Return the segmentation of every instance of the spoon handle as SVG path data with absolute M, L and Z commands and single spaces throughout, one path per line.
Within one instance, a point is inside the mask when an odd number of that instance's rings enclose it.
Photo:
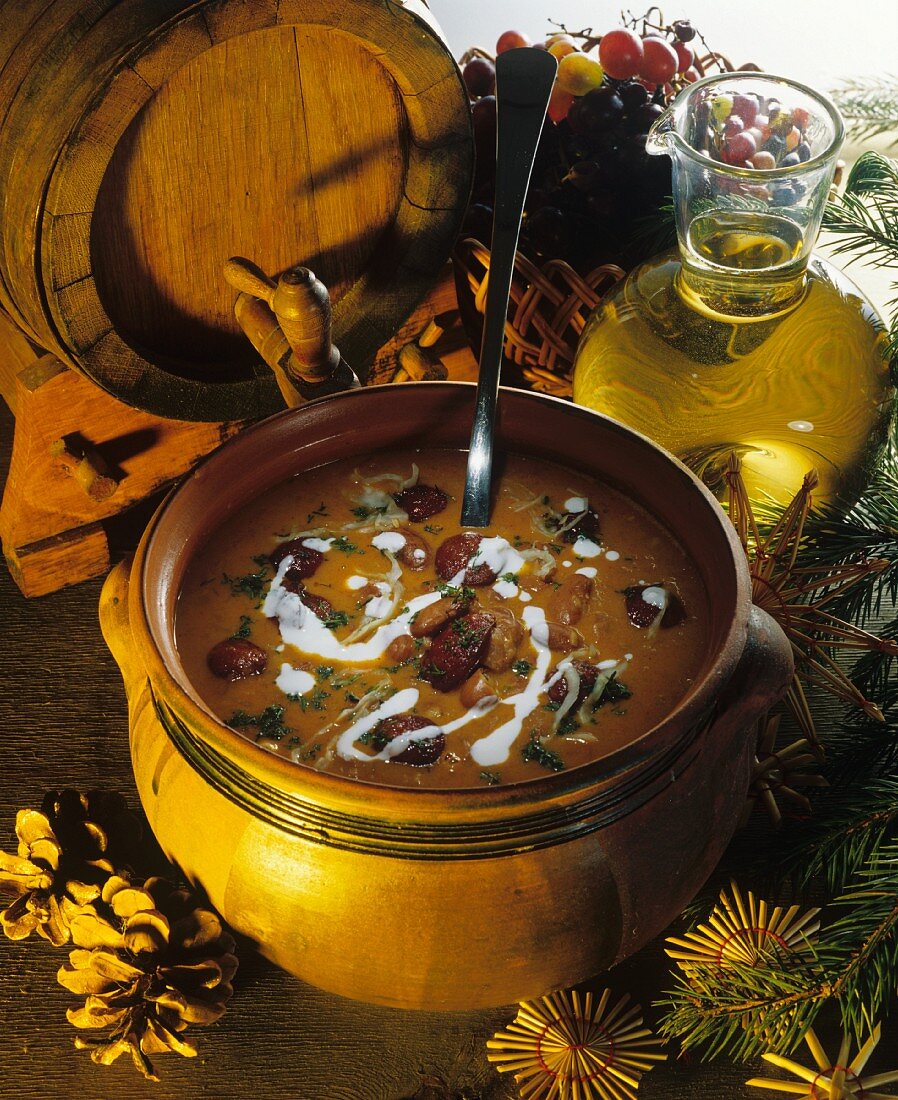
M 489 521 L 494 429 L 507 309 L 523 207 L 536 152 L 557 68 L 557 60 L 548 52 L 526 47 L 503 52 L 496 60 L 497 157 L 493 231 L 477 394 L 461 516 L 462 526 L 486 527 Z

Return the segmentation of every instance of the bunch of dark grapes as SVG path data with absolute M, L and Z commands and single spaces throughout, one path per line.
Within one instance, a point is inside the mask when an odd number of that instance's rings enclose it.
M 698 78 L 691 42 L 697 32 L 683 19 L 657 33 L 640 35 L 628 27 L 618 27 L 600 36 L 580 33 L 581 46 L 567 33 L 555 34 L 532 48 L 549 50 L 560 62 L 527 198 L 519 248 L 536 262 L 562 257 L 583 273 L 602 263 L 615 262 L 627 267 L 641 257 L 633 254 L 633 232 L 641 218 L 657 211 L 671 192 L 671 161 L 665 156 L 650 156 L 646 150 L 647 133 L 677 88 Z M 462 73 L 472 101 L 476 162 L 474 190 L 463 233 L 490 243 L 495 169 L 496 113 L 494 65 L 486 56 L 475 56 L 466 62 Z M 522 32 L 507 31 L 499 39 L 495 52 L 533 44 Z

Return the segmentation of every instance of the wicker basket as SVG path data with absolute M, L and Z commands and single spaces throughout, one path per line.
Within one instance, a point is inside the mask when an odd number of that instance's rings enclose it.
M 626 274 L 622 268 L 612 264 L 602 265 L 583 277 L 563 260 L 552 260 L 539 267 L 518 251 L 515 260 L 515 269 L 511 288 L 509 317 L 506 323 L 505 355 L 521 367 L 524 379 L 531 388 L 557 396 L 570 396 L 574 354 L 587 318 L 604 293 Z M 477 311 L 482 314 L 485 310 L 490 256 L 489 249 L 474 238 L 465 238 L 458 243 L 453 260 L 466 279 Z

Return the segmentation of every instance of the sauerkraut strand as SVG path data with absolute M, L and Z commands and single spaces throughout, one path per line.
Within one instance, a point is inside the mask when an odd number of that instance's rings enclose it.
M 535 576 L 543 578 L 547 576 L 556 568 L 556 561 L 552 554 L 548 550 L 536 548 L 526 548 L 518 551 L 520 555 L 525 561 L 540 563 L 533 571 Z
M 356 703 L 340 712 L 336 719 L 321 730 L 321 736 L 330 735 L 326 749 L 314 762 L 314 767 L 320 771 L 333 760 L 334 752 L 342 730 L 331 733 L 335 728 L 363 717 L 376 709 L 392 691 L 392 684 L 388 678 L 384 678 L 365 693 Z
M 609 684 L 627 669 L 629 661 L 623 660 L 618 662 L 613 668 L 599 671 L 594 685 L 591 691 L 579 708 L 577 718 L 582 725 L 592 721 L 593 714 Z

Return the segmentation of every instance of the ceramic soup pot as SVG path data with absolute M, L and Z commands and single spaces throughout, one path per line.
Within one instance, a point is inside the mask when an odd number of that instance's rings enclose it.
M 660 723 L 632 742 L 591 763 L 515 785 L 454 790 L 401 789 L 344 779 L 299 766 L 254 744 L 216 719 L 193 690 L 180 663 L 173 630 L 177 597 L 188 561 L 222 521 L 259 493 L 298 473 L 345 456 L 368 456 L 389 447 L 467 447 L 475 390 L 465 383 L 416 383 L 349 392 L 274 416 L 249 428 L 206 461 L 163 503 L 145 533 L 132 564 L 116 567 L 102 591 L 101 618 L 105 636 L 122 670 L 129 698 L 131 748 L 137 785 L 150 825 L 168 856 L 202 887 L 223 917 L 274 962 L 318 987 L 353 998 L 401 1008 L 470 1009 L 506 1004 L 577 983 L 627 957 L 662 930 L 687 904 L 708 877 L 733 834 L 747 792 L 755 720 L 783 695 L 793 669 L 789 643 L 774 622 L 752 605 L 749 572 L 733 528 L 713 497 L 685 466 L 642 436 L 596 413 L 533 392 L 501 391 L 497 449 L 546 458 L 596 476 L 627 492 L 660 520 L 691 555 L 711 599 L 705 664 L 688 695 Z

